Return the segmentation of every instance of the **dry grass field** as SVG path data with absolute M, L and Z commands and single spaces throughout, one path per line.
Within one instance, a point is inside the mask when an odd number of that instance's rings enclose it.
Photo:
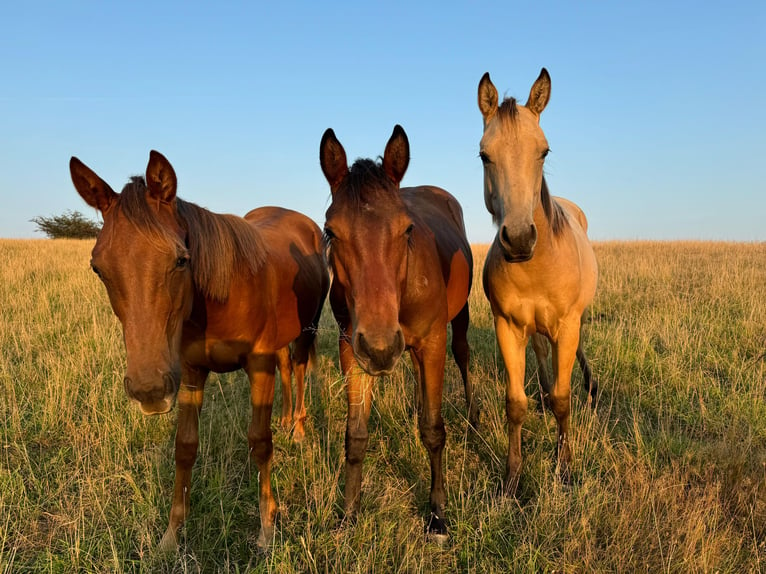
M 422 533 L 429 485 L 428 459 L 418 435 L 409 362 L 376 386 L 359 521 L 354 526 L 341 522 L 345 396 L 337 364 L 336 328 L 328 308 L 322 319 L 317 367 L 309 383 L 307 441 L 296 446 L 273 418 L 275 435 L 274 487 L 282 511 L 272 552 L 265 556 L 254 551 L 258 526 L 257 473 L 249 467 L 246 431 L 249 418 L 248 386 L 242 372 L 209 378 L 200 428 L 200 449 L 192 480 L 191 515 L 182 531 L 178 556 L 162 557 L 154 551 L 166 527 L 173 481 L 174 414 L 147 419 L 128 401 L 122 386 L 125 358 L 120 326 L 110 309 L 104 288 L 88 267 L 91 241 L 0 241 L 0 572 L 33 572 L 766 572 L 766 244 L 613 242 L 596 244 L 601 277 L 584 344 L 601 389 L 595 411 L 585 408 L 580 374 L 575 367 L 572 420 L 573 484 L 564 488 L 554 473 L 555 420 L 537 408 L 536 364 L 530 350 L 527 371 L 530 411 L 523 432 L 524 469 L 516 498 L 500 495 L 507 443 L 504 419 L 504 374 L 479 276 L 486 247 L 475 247 L 477 278 L 471 298 L 471 370 L 482 409 L 480 432 L 468 431 L 460 376 L 450 360 L 446 377 L 444 411 L 448 434 L 445 454 L 450 542 L 442 547 L 425 541 Z

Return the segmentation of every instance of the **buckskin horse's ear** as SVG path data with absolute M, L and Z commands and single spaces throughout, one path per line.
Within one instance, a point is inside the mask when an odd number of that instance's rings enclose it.
M 118 196 L 108 184 L 77 158 L 73 156 L 70 160 L 70 173 L 73 184 L 79 194 L 85 201 L 90 206 L 98 210 L 103 214 L 111 207 L 116 200 Z
M 546 69 L 542 68 L 539 76 L 532 86 L 528 100 L 525 107 L 539 116 L 549 102 L 551 90 L 551 79 Z
M 324 133 L 320 145 L 320 163 L 322 171 L 330 186 L 333 195 L 342 181 L 348 173 L 348 168 L 345 150 L 336 137 L 332 129 L 328 128 Z
M 177 179 L 176 174 L 172 166 L 165 156 L 155 150 L 151 150 L 149 160 L 146 171 L 146 182 L 149 195 L 154 198 L 166 203 L 172 202 L 175 199 L 177 190 Z
M 386 146 L 383 158 L 382 166 L 387 175 L 398 185 L 401 181 L 407 169 L 410 158 L 410 152 L 408 138 L 403 128 L 397 124 L 394 128 L 393 132 Z
M 478 89 L 478 106 L 486 122 L 496 113 L 498 106 L 498 94 L 497 90 L 491 81 L 489 73 L 487 71 L 481 78 Z

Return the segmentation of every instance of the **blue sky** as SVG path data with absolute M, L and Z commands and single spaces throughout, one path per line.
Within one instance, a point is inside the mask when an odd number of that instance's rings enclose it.
M 543 65 L 552 77 L 552 98 L 540 121 L 552 149 L 545 166 L 551 192 L 579 202 L 588 215 L 593 239 L 663 239 L 766 240 L 766 2 L 722 2 L 374 2 L 40 2 L 3 2 L 0 18 L 0 237 L 41 237 L 29 219 L 75 210 L 96 218 L 72 188 L 68 170 L 69 156 L 76 155 L 119 191 L 130 175 L 144 172 L 151 148 L 166 154 L 178 173 L 180 196 L 215 211 L 241 214 L 260 205 L 275 204 L 295 208 L 322 224 L 330 193 L 319 168 L 318 149 L 323 130 L 332 126 L 350 159 L 380 156 L 396 122 L 402 125 L 410 138 L 411 163 L 402 185 L 435 184 L 450 190 L 462 203 L 471 242 L 488 242 L 495 234 L 482 197 L 482 169 L 477 150 L 483 127 L 475 96 L 481 75 L 488 70 L 500 94 L 524 100 Z

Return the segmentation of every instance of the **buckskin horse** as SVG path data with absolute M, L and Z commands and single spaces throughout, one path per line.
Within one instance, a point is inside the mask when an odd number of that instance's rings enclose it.
M 480 155 L 484 168 L 484 201 L 498 230 L 488 252 L 483 273 L 483 285 L 493 313 L 497 340 L 508 376 L 506 399 L 509 444 L 505 480 L 506 491 L 514 492 L 521 470 L 521 427 L 526 415 L 528 400 L 524 390 L 525 350 L 530 335 L 540 365 L 542 385 L 558 425 L 557 449 L 560 475 L 564 481 L 569 481 L 571 456 L 569 444 L 570 380 L 575 356 L 580 360 L 586 389 L 595 401 L 596 389 L 581 343 L 582 316 L 595 294 L 597 279 L 597 262 L 586 233 L 587 225 L 584 214 L 574 203 L 550 196 L 543 172 L 544 160 L 550 149 L 539 123 L 540 116 L 549 101 L 551 84 L 548 72 L 544 68 L 533 85 L 526 105 L 519 105 L 514 98 L 507 98 L 498 106 L 498 93 L 487 72 L 481 79 L 478 90 L 478 104 L 483 117 L 484 132 L 480 144 Z M 551 341 L 554 380 L 551 386 L 544 375 L 548 348 L 541 334 Z
M 371 406 L 373 377 L 390 373 L 405 349 L 409 350 L 417 380 L 415 393 L 421 439 L 429 454 L 431 467 L 430 516 L 425 529 L 438 542 L 448 537 L 444 513 L 445 497 L 442 455 L 446 434 L 441 411 L 448 322 L 453 328 L 452 350 L 464 383 L 470 423 L 476 424 L 478 414 L 468 376 L 469 349 L 466 336 L 469 322 L 468 296 L 472 280 L 472 256 L 465 232 L 461 206 L 446 190 L 431 186 L 403 188 L 399 186 L 409 163 L 409 142 L 403 129 L 397 125 L 386 147 L 381 163 L 359 158 L 349 169 L 345 151 L 330 128 L 324 133 L 320 147 L 320 165 L 331 189 L 332 201 L 326 213 L 325 234 L 328 245 L 328 260 L 333 276 L 330 292 L 331 307 L 339 327 L 339 356 L 347 387 L 348 412 L 345 449 L 345 515 L 352 516 L 359 510 L 362 466 L 368 442 L 368 421 Z
M 248 432 L 250 455 L 260 474 L 260 520 L 259 547 L 267 548 L 273 537 L 277 504 L 272 493 L 270 473 L 273 450 L 270 426 L 277 363 L 289 389 L 290 344 L 297 383 L 295 438 L 300 440 L 304 431 L 303 381 L 315 342 L 316 330 L 329 282 L 320 228 L 298 212 L 268 206 L 251 211 L 244 217 L 216 214 L 177 197 L 176 171 L 162 154 L 152 150 L 144 178 L 135 176 L 118 195 L 109 185 L 74 156 L 69 163 L 72 180 L 80 196 L 103 215 L 103 227 L 93 248 L 91 266 L 105 285 L 112 308 L 122 325 L 127 355 L 127 369 L 124 379 L 126 393 L 146 415 L 170 412 L 177 399 L 179 408 L 175 444 L 176 475 L 169 523 L 160 545 L 163 550 L 177 549 L 177 531 L 188 514 L 191 473 L 198 449 L 198 425 L 205 382 L 209 372 L 228 372 L 243 368 L 250 382 L 252 417 Z

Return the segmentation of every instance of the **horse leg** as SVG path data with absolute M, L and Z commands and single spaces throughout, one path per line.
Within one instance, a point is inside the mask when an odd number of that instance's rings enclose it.
M 554 384 L 551 390 L 550 399 L 551 409 L 556 419 L 558 428 L 557 445 L 557 453 L 559 465 L 559 472 L 562 482 L 569 484 L 571 477 L 570 471 L 571 455 L 568 438 L 569 416 L 570 412 L 571 376 L 579 342 L 579 324 L 575 327 L 571 328 L 564 327 L 560 329 L 557 340 L 553 345 Z
M 282 406 L 280 423 L 283 430 L 288 430 L 292 423 L 292 394 L 291 389 L 292 367 L 289 345 L 284 347 L 277 352 L 277 361 L 280 374 L 282 393 Z
M 199 440 L 198 428 L 200 411 L 202 407 L 204 392 L 204 385 L 209 371 L 184 368 L 182 374 L 182 380 L 177 397 L 178 411 L 177 427 L 175 441 L 175 459 L 176 469 L 173 495 L 168 526 L 164 534 L 159 547 L 162 552 L 175 552 L 178 546 L 177 531 L 188 516 L 190 505 L 190 489 L 192 468 L 196 459 Z
M 423 398 L 422 395 L 422 387 L 420 383 L 421 377 L 421 372 L 419 362 L 418 362 L 413 349 L 410 349 L 410 355 L 413 368 L 413 372 L 415 380 L 414 391 L 415 413 L 418 417 L 422 411 Z
M 540 402 L 539 404 L 540 410 L 544 410 L 544 405 L 548 400 L 551 388 L 551 383 L 549 378 L 547 369 L 548 355 L 548 343 L 546 337 L 538 333 L 534 333 L 531 337 L 532 346 L 538 363 L 538 377 L 540 385 Z
M 345 441 L 345 473 L 344 506 L 345 513 L 348 518 L 353 518 L 359 510 L 360 504 L 362 468 L 369 439 L 368 427 L 372 398 L 372 386 L 373 378 L 362 371 L 353 355 L 353 350 L 343 328 L 339 338 L 339 351 L 341 366 L 346 381 L 348 414 Z
M 469 378 L 469 367 L 470 349 L 468 344 L 467 335 L 469 324 L 469 306 L 467 301 L 465 306 L 451 322 L 452 328 L 452 345 L 451 347 L 455 361 L 459 369 L 464 385 L 465 394 L 468 413 L 468 419 L 469 423 L 474 429 L 478 429 L 479 421 L 479 414 L 478 403 L 475 398 L 472 384 Z
M 528 337 L 509 320 L 495 315 L 495 327 L 497 339 L 508 377 L 506 392 L 506 412 L 508 427 L 508 454 L 504 484 L 504 491 L 510 495 L 515 493 L 521 473 L 522 460 L 521 449 L 521 435 L 522 425 L 526 417 L 528 402 L 524 387 L 526 345 Z
M 424 347 L 415 351 L 414 355 L 419 363 L 421 377 L 419 383 L 423 400 L 422 409 L 418 419 L 421 440 L 429 454 L 431 471 L 430 509 L 431 513 L 425 533 L 439 543 L 447 541 L 448 533 L 444 511 L 446 503 L 446 493 L 444 487 L 443 464 L 443 451 L 446 440 L 446 433 L 442 413 L 442 404 L 445 362 L 446 358 L 446 327 L 443 332 L 429 338 Z
M 305 380 L 307 376 L 312 357 L 315 353 L 316 327 L 312 327 L 305 329 L 294 343 L 294 360 L 296 387 L 296 398 L 294 414 L 295 427 L 293 433 L 293 440 L 300 443 L 305 437 L 305 421 L 306 417 L 305 398 Z
M 252 415 L 248 431 L 248 438 L 251 460 L 257 467 L 259 474 L 259 508 L 261 528 L 256 545 L 262 550 L 267 550 L 274 536 L 274 523 L 278 508 L 272 492 L 271 483 L 271 465 L 273 457 L 272 433 L 270 426 L 274 395 L 275 373 L 277 358 L 275 353 L 249 357 L 246 368 L 250 383 Z
M 589 313 L 587 308 L 583 314 L 581 319 L 580 332 L 576 356 L 582 372 L 584 387 L 589 396 L 589 400 L 591 407 L 595 407 L 598 388 L 597 382 L 593 376 L 588 360 L 582 347 L 583 339 L 583 329 Z

